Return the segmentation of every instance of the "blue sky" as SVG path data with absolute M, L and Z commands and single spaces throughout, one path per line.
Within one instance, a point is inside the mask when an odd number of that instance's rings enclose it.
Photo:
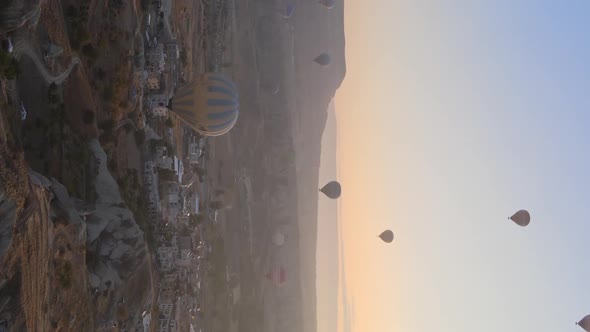
M 341 203 L 344 251 L 349 298 L 354 298 L 355 321 L 352 331 L 517 331 L 577 331 L 573 323 L 590 311 L 590 267 L 585 264 L 590 248 L 590 203 L 590 148 L 590 1 L 402 1 L 368 0 L 345 2 L 347 76 L 335 99 L 338 129 L 340 179 L 345 189 Z M 533 219 L 529 227 L 523 229 L 510 224 L 505 218 L 520 208 L 530 209 Z M 375 237 L 384 227 L 391 227 L 396 234 L 396 242 L 387 248 L 375 242 Z M 370 128 L 356 136 L 357 128 Z

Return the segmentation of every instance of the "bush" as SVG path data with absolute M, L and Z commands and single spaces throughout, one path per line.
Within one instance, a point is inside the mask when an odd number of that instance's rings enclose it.
M 158 174 L 160 181 L 173 181 L 177 180 L 177 175 L 175 171 L 167 169 L 158 168 Z
M 210 204 L 211 209 L 216 210 L 220 210 L 224 208 L 226 206 L 220 201 L 212 201 Z
M 0 50 L 0 76 L 10 80 L 14 79 L 20 74 L 20 70 L 18 60 L 10 55 L 7 51 Z
M 86 43 L 82 48 L 82 53 L 87 57 L 92 60 L 96 60 L 98 57 L 98 50 L 90 43 Z
M 165 121 L 166 126 L 167 126 L 171 128 L 173 127 L 173 122 L 171 118 L 167 118 L 166 123 Z
M 68 288 L 71 286 L 72 272 L 72 266 L 70 261 L 62 261 L 56 264 L 57 278 L 60 284 L 63 288 Z

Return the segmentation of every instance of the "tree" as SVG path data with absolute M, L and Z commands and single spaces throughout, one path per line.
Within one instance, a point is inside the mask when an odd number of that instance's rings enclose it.
M 200 214 L 190 215 L 189 220 L 189 224 L 191 227 L 195 227 L 202 223 L 204 219 L 204 217 L 203 215 L 199 213 Z
M 220 210 L 225 208 L 225 204 L 221 201 L 215 200 L 217 201 L 214 201 L 210 202 L 210 208 L 214 210 Z
M 177 175 L 175 171 L 168 169 L 166 169 L 158 168 L 158 175 L 160 180 L 163 181 L 173 181 L 177 180 Z
M 86 43 L 82 48 L 82 53 L 91 60 L 93 61 L 97 59 L 99 54 L 98 55 L 98 50 L 90 43 Z

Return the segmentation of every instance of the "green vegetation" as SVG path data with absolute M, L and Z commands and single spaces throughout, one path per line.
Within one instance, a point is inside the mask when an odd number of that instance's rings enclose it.
M 161 182 L 168 181 L 176 181 L 178 177 L 177 173 L 175 171 L 167 169 L 158 168 L 158 175 L 159 179 Z
M 70 261 L 64 260 L 60 260 L 55 262 L 55 267 L 57 275 L 57 278 L 61 286 L 66 289 L 71 287 L 72 279 L 72 265 Z
M 87 57 L 88 60 L 90 64 L 93 64 L 97 59 L 99 55 L 98 49 L 94 47 L 91 43 L 86 43 L 82 48 L 82 54 Z
M 182 63 L 182 64 L 186 64 L 187 62 L 187 54 L 185 50 L 183 48 L 180 52 L 180 59 Z
M 16 78 L 20 73 L 20 70 L 18 60 L 10 55 L 9 53 L 3 50 L 0 50 L 0 77 L 11 80 Z
M 215 200 L 217 201 L 213 201 L 209 204 L 211 209 L 216 210 L 220 210 L 225 208 L 227 206 L 221 201 Z
M 200 213 L 198 214 L 189 216 L 189 226 L 191 226 L 193 228 L 197 227 L 200 224 L 204 221 L 205 217 Z

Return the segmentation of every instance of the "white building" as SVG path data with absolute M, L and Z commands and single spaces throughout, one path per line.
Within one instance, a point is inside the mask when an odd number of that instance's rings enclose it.
M 163 106 L 156 106 L 151 109 L 151 111 L 153 116 L 156 117 L 161 117 L 163 118 L 168 116 L 168 108 Z
M 147 97 L 147 104 L 149 109 L 152 110 L 156 107 L 162 106 L 166 106 L 167 105 L 169 100 L 168 95 L 163 93 L 158 93 L 160 94 L 149 94 Z
M 158 175 L 155 168 L 155 162 L 149 161 L 144 164 L 144 168 L 143 177 L 145 187 L 147 191 L 147 195 L 148 201 L 147 200 L 148 217 L 151 223 L 157 222 L 157 217 L 159 213 L 160 209 L 160 203 L 158 187 Z
M 159 321 L 158 332 L 169 332 L 169 319 L 159 319 Z
M 198 214 L 200 210 L 199 207 L 199 196 L 197 192 L 193 192 L 189 194 L 188 194 L 185 201 L 186 207 L 186 212 L 189 214 L 194 215 Z
M 170 323 L 170 332 L 176 332 L 178 331 L 178 327 L 176 322 L 175 320 L 171 320 Z
M 188 146 L 188 157 L 189 161 L 191 164 L 195 164 L 199 163 L 199 160 L 202 155 L 202 150 L 200 147 L 198 142 L 190 142 Z
M 172 311 L 174 304 L 175 295 L 173 291 L 168 290 L 166 291 L 161 291 L 158 300 L 158 305 L 160 310 L 160 314 L 162 314 L 165 318 L 169 319 L 171 316 Z
M 148 72 L 161 73 L 164 69 L 165 63 L 164 50 L 164 46 L 161 42 L 154 47 L 147 50 L 145 55 L 146 65 Z
M 170 247 L 158 247 L 157 251 L 157 255 L 158 261 L 160 265 L 160 270 L 165 271 L 171 271 L 174 266 L 178 253 L 178 249 L 175 245 Z
M 173 162 L 174 164 L 173 158 L 166 156 L 165 156 L 155 160 L 156 164 L 156 166 L 160 168 L 172 170 L 173 168 Z
M 167 45 L 166 46 L 166 52 L 167 58 L 171 61 L 175 61 L 179 59 L 180 55 L 180 53 L 178 45 L 175 39 L 165 44 Z
M 146 82 L 148 89 L 152 90 L 156 90 L 160 89 L 160 75 L 159 73 L 150 71 L 149 73 L 148 71 L 148 76 Z

